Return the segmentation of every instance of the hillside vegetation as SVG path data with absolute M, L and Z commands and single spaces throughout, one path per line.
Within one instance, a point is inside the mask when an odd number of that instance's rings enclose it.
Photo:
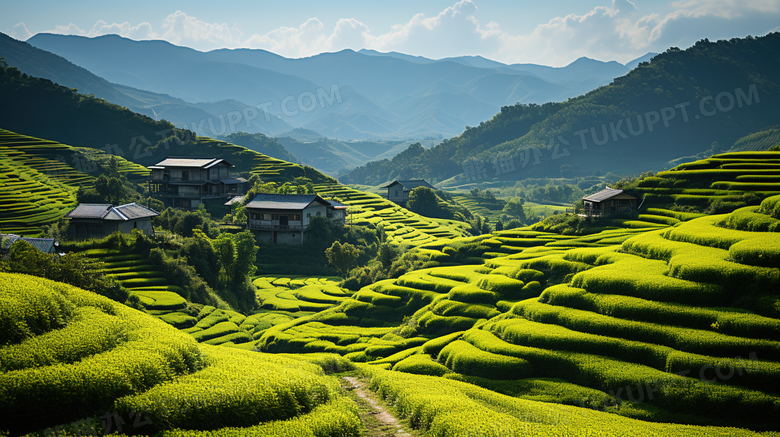
M 723 425 L 776 430 L 780 399 L 780 294 L 780 241 L 776 230 L 778 195 L 755 207 L 744 208 L 727 215 L 697 217 L 658 209 L 642 219 L 610 223 L 619 227 L 580 237 L 519 229 L 421 247 L 443 266 L 419 270 L 365 287 L 335 308 L 274 326 L 260 335 L 259 350 L 271 352 L 329 352 L 389 370 L 455 378 L 516 397 L 582 406 L 649 421 Z
M 92 293 L 59 283 L 27 276 L 0 274 L 0 326 L 0 407 L 0 428 L 14 436 L 36 431 L 58 432 L 71 431 L 73 435 L 97 435 L 120 431 L 164 435 L 200 435 L 198 431 L 242 427 L 242 435 L 312 435 L 331 436 L 358 435 L 360 423 L 353 404 L 344 398 L 335 379 L 324 375 L 322 368 L 302 358 L 283 357 L 199 344 L 191 337 L 149 316 Z M 312 357 L 313 363 L 326 360 Z M 229 436 L 231 430 L 219 431 Z
M 554 175 L 562 165 L 568 164 L 584 175 L 596 171 L 629 174 L 659 169 L 672 159 L 709 150 L 713 142 L 727 145 L 748 134 L 777 124 L 776 115 L 780 109 L 780 60 L 780 33 L 772 33 L 762 37 L 714 41 L 704 40 L 685 50 L 671 48 L 609 84 L 581 96 L 559 103 L 505 106 L 492 118 L 426 151 L 397 170 L 400 174 L 414 174 L 416 178 L 440 181 L 463 173 L 463 161 L 474 159 L 485 161 L 489 180 L 495 173 L 489 168 L 500 151 L 512 157 L 518 170 L 495 176 L 502 180 Z M 346 174 L 349 183 L 373 184 L 376 178 L 387 174 L 387 163 L 381 165 L 370 163 Z M 714 99 L 722 93 L 726 93 L 719 105 Z M 662 120 L 660 114 L 665 110 L 667 119 Z M 751 91 L 753 95 L 748 105 L 747 97 Z M 688 110 L 685 117 L 681 108 Z M 632 123 L 630 134 L 627 123 Z

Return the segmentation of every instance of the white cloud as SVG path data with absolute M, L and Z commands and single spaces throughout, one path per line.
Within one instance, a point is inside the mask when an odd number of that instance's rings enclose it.
M 128 22 L 110 24 L 100 19 L 88 33 L 75 25 L 58 26 L 48 32 L 89 36 L 96 36 L 114 33 L 133 39 L 163 39 L 175 44 L 193 47 L 199 49 L 247 47 L 264 49 L 289 57 L 304 57 L 327 51 L 367 48 L 383 51 L 395 51 L 434 58 L 474 54 L 509 63 L 520 62 L 534 62 L 557 66 L 565 65 L 582 56 L 605 60 L 627 61 L 651 51 L 660 52 L 671 46 L 686 47 L 703 38 L 716 39 L 763 34 L 780 28 L 780 0 L 679 0 L 669 4 L 673 12 L 660 14 L 653 11 L 649 0 L 612 0 L 611 4 L 595 7 L 583 15 L 571 14 L 558 16 L 522 34 L 509 34 L 495 21 L 480 23 L 476 0 L 461 0 L 433 16 L 415 14 L 404 24 L 397 24 L 384 34 L 374 35 L 367 25 L 355 18 L 341 18 L 332 29 L 313 16 L 297 27 L 282 26 L 263 34 L 254 34 L 247 38 L 235 25 L 204 22 L 179 10 L 164 18 L 160 36 L 147 21 L 132 27 Z M 25 39 L 31 35 L 22 22 L 11 33 Z
M 202 49 L 210 47 L 214 48 L 229 47 L 235 47 L 237 43 L 241 40 L 242 32 L 238 30 L 236 26 L 230 26 L 226 24 L 212 23 L 201 21 L 194 17 L 189 16 L 180 10 L 170 15 L 164 20 L 162 28 L 167 30 L 161 38 L 175 44 L 186 45 L 195 45 Z
M 263 35 L 255 34 L 244 42 L 244 46 L 252 48 L 262 48 L 284 56 L 293 57 L 298 57 L 307 56 L 329 50 L 331 46 L 326 35 L 323 33 L 324 25 L 316 18 L 311 18 L 297 28 L 291 27 L 281 27 Z
M 34 35 L 29 31 L 24 22 L 19 22 L 21 23 L 16 24 L 8 34 L 12 37 L 18 40 L 25 41 Z
M 136 26 L 132 26 L 127 22 L 119 24 L 117 23 L 109 24 L 102 20 L 99 20 L 93 27 L 87 35 L 87 36 L 92 37 L 111 34 L 116 34 L 136 40 L 153 39 L 157 38 L 158 35 L 152 30 L 151 24 L 147 22 L 141 23 Z
M 381 51 L 396 51 L 437 58 L 470 54 L 482 54 L 494 52 L 499 46 L 499 38 L 502 33 L 498 24 L 490 21 L 483 29 L 476 17 L 477 7 L 472 0 L 462 0 L 433 17 L 426 18 L 423 14 L 416 14 L 410 21 L 403 25 L 396 25 L 391 32 L 375 37 L 367 37 L 368 46 Z
M 45 33 L 61 34 L 68 35 L 77 35 L 86 36 L 87 33 L 76 25 L 72 23 L 66 26 L 62 25 L 58 25 L 52 30 L 45 31 Z

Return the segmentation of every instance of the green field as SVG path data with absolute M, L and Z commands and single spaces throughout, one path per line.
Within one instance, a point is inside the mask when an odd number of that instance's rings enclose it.
M 74 430 L 87 425 L 94 435 L 108 431 L 100 417 L 110 410 L 128 419 L 140 411 L 150 422 L 132 433 L 152 435 L 273 435 L 364 436 L 356 405 L 327 371 L 351 371 L 421 435 L 625 435 L 757 435 L 779 435 L 780 400 L 780 196 L 770 197 L 780 177 L 780 153 L 721 154 L 643 180 L 639 188 L 648 193 L 646 208 L 635 218 L 593 221 L 582 235 L 565 235 L 527 227 L 468 237 L 463 223 L 420 216 L 372 194 L 335 184 L 316 184 L 318 194 L 350 205 L 350 223 L 382 225 L 391 244 L 408 245 L 429 258 L 426 267 L 349 292 L 338 286 L 342 278 L 264 274 L 252 277 L 259 309 L 245 313 L 187 302 L 181 289 L 169 284 L 163 271 L 136 252 L 90 248 L 81 253 L 106 264 L 104 273 L 126 287 L 140 311 L 69 286 L 28 276 L 0 274 L 0 423 L 14 436 L 58 426 Z M 8 208 L 8 223 L 33 235 L 73 205 L 77 183 L 90 183 L 89 176 L 71 167 L 48 171 L 55 150 L 83 153 L 67 146 L 2 133 L 0 168 L 11 189 L 0 192 L 2 202 L 30 202 L 31 215 Z M 254 155 L 256 172 L 266 180 L 287 178 L 303 169 Z M 673 202 L 703 207 L 718 202 L 734 212 L 707 215 L 663 208 Z M 766 199 L 759 205 L 743 206 L 745 194 Z
M 83 163 L 88 162 L 106 163 L 109 158 L 104 152 L 95 149 L 79 148 L 17 134 L 0 128 L 0 233 L 13 233 L 29 236 L 39 236 L 42 231 L 41 226 L 55 222 L 77 205 L 76 192 L 79 186 L 92 187 L 94 177 L 88 173 Z M 146 168 L 117 157 L 120 171 L 130 176 L 143 176 L 149 173 Z

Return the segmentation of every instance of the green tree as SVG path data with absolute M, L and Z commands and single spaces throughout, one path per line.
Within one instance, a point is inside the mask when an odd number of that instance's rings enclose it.
M 506 215 L 511 218 L 517 219 L 522 222 L 526 222 L 526 217 L 523 206 L 525 202 L 524 198 L 517 197 L 513 197 L 506 203 L 502 211 Z
M 358 249 L 353 245 L 349 243 L 342 244 L 336 240 L 332 246 L 325 250 L 325 254 L 329 262 L 337 271 L 342 276 L 346 276 L 351 269 L 355 267 L 359 254 Z
M 113 204 L 118 204 L 124 196 L 124 184 L 120 178 L 113 176 L 107 176 L 104 174 L 101 175 L 95 180 L 94 185 L 95 189 L 100 196 L 106 201 Z
M 409 199 L 406 206 L 410 210 L 419 214 L 434 217 L 440 217 L 444 212 L 439 204 L 440 199 L 433 189 L 426 187 L 417 187 L 412 190 L 409 195 Z
M 397 259 L 401 252 L 401 250 L 396 246 L 392 245 L 388 243 L 382 243 L 379 247 L 378 251 L 377 258 L 385 269 L 389 269 L 393 262 Z
M 219 261 L 220 271 L 223 272 L 225 284 L 233 281 L 234 275 L 234 267 L 236 263 L 236 256 L 235 245 L 231 237 L 227 234 L 222 234 L 212 243 L 217 255 Z
M 255 262 L 257 257 L 258 246 L 255 245 L 255 239 L 253 234 L 248 229 L 232 236 L 234 241 L 236 253 L 234 267 L 234 281 L 237 282 L 253 274 L 256 270 Z

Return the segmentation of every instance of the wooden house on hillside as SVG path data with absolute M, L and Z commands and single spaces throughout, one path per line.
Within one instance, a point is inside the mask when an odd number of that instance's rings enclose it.
M 424 180 L 416 180 L 400 181 L 396 180 L 380 188 L 387 188 L 388 192 L 387 199 L 397 204 L 404 205 L 409 199 L 409 194 L 414 188 L 425 187 L 435 190 L 436 188 Z
M 160 198 L 166 206 L 188 208 L 195 208 L 206 199 L 226 199 L 246 193 L 248 180 L 242 178 L 231 178 L 230 169 L 236 167 L 223 159 L 213 158 L 169 157 L 150 168 L 149 193 Z
M 247 221 L 248 228 L 262 239 L 270 243 L 297 244 L 302 244 L 307 240 L 304 232 L 308 227 L 313 217 L 325 217 L 342 225 L 346 223 L 346 212 L 347 206 L 337 202 L 326 200 L 315 194 L 258 194 L 246 206 Z
M 157 212 L 144 206 L 133 203 L 117 206 L 106 204 L 81 204 L 64 216 L 69 221 L 68 234 L 71 239 L 103 238 L 117 231 L 124 233 L 130 233 L 134 229 L 152 237 L 154 232 L 150 218 L 161 215 Z
M 589 196 L 583 197 L 584 215 L 590 217 L 599 217 L 625 213 L 630 213 L 636 211 L 636 202 L 637 198 L 626 193 L 622 190 L 606 187 L 605 189 Z

